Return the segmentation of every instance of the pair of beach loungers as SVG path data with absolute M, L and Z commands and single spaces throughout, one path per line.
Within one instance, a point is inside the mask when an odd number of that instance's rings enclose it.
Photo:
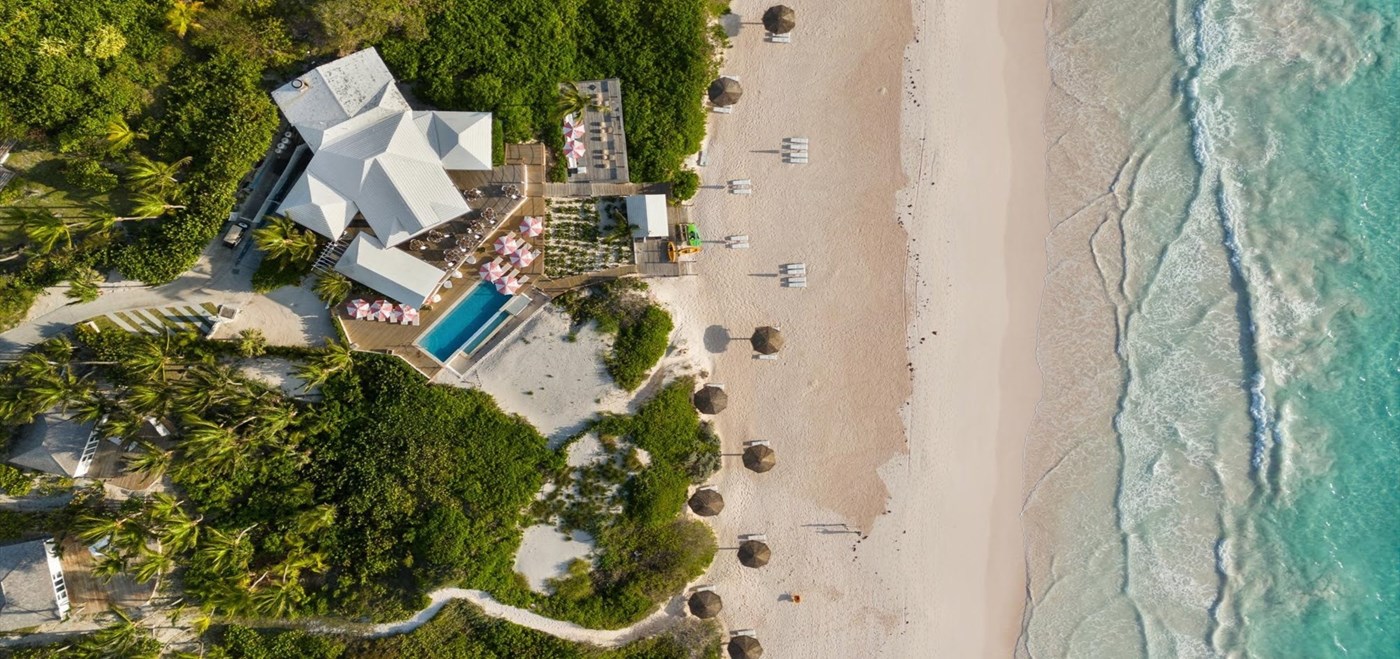
M 746 249 L 750 247 L 748 235 L 744 234 L 745 235 L 734 235 L 726 236 L 726 247 L 733 249 Z
M 781 149 L 783 162 L 787 164 L 807 164 L 809 155 L 809 142 L 807 138 L 801 137 L 789 137 L 784 138 Z
M 752 183 L 751 179 L 735 179 L 728 182 L 728 189 L 731 194 L 747 195 L 752 193 Z
M 783 287 L 792 288 L 805 288 L 807 285 L 807 274 L 806 263 L 795 263 L 783 264 L 780 268 L 781 283 Z

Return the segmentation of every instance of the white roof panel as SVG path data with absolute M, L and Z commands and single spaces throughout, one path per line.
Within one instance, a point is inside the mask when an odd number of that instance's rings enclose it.
M 307 172 L 296 182 L 279 206 L 278 212 L 317 233 L 333 240 L 339 238 L 358 212 L 356 205 L 314 174 Z
M 626 205 L 628 222 L 636 227 L 633 231 L 634 238 L 663 238 L 669 236 L 669 228 L 665 195 L 652 195 L 634 195 L 626 197 Z
M 345 131 L 336 127 L 360 115 L 383 116 L 412 110 L 396 88 L 394 79 L 375 49 L 368 48 L 316 68 L 274 90 L 272 96 L 285 116 L 314 150 Z
M 414 121 L 440 159 L 444 169 L 458 171 L 487 171 L 492 169 L 492 135 L 493 125 L 491 112 L 450 112 L 432 111 L 414 113 Z
M 436 289 L 439 282 L 446 276 L 445 272 L 401 250 L 383 247 L 371 236 L 360 234 L 355 238 L 337 263 L 336 270 L 400 303 L 417 307 L 423 305 Z

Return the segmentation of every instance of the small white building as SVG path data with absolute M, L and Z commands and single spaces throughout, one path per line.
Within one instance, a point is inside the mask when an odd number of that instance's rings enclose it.
M 650 238 L 665 238 L 669 236 L 669 227 L 665 195 L 649 194 L 645 195 L 632 195 L 625 198 L 628 222 L 633 226 L 633 237 L 637 239 Z
M 68 614 L 70 606 L 61 564 L 52 538 L 0 546 L 0 631 L 10 631 L 63 620 Z

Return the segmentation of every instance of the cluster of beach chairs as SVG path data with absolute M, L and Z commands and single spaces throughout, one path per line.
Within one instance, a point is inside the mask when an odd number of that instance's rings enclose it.
M 749 241 L 749 237 L 746 233 L 742 235 L 734 235 L 726 236 L 725 241 L 725 246 L 732 249 L 748 249 L 750 246 Z
M 731 194 L 744 195 L 752 194 L 753 190 L 751 179 L 733 179 L 728 182 L 728 190 Z
M 784 44 L 788 44 L 792 43 L 791 33 L 781 34 L 777 34 L 769 32 L 765 32 L 765 40 L 770 43 Z
M 781 150 L 783 162 L 787 164 L 808 164 L 809 142 L 807 138 L 803 137 L 788 137 L 783 140 Z
M 783 287 L 792 288 L 805 288 L 807 285 L 807 268 L 805 263 L 799 262 L 780 265 L 780 273 L 781 283 Z

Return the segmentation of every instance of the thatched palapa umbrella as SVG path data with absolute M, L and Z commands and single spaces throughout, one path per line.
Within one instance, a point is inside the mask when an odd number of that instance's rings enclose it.
M 736 636 L 730 639 L 728 646 L 728 651 L 732 659 L 759 659 L 763 653 L 763 649 L 760 643 L 755 638 L 748 636 Z
M 795 26 L 795 12 L 792 8 L 782 5 L 775 5 L 764 12 L 762 22 L 766 30 L 774 34 L 785 34 L 791 31 Z
M 708 89 L 708 96 L 712 104 L 718 107 L 724 107 L 733 105 L 739 100 L 743 92 L 742 88 L 738 81 L 729 77 L 721 77 L 711 83 Z
M 688 501 L 688 506 L 699 516 L 713 516 L 719 514 L 724 509 L 725 501 L 718 491 L 711 489 L 703 489 L 695 492 Z
M 784 344 L 784 339 L 779 329 L 769 326 L 765 326 L 756 329 L 751 338 L 751 343 L 754 350 L 761 354 L 768 355 L 774 354 L 780 351 Z
M 713 385 L 707 385 L 694 395 L 693 402 L 698 411 L 704 414 L 713 415 L 722 412 L 727 406 L 727 394 L 723 388 Z
M 758 473 L 763 473 L 772 469 L 776 463 L 776 456 L 774 451 L 766 445 L 756 444 L 747 447 L 743 454 L 743 462 L 746 468 Z
M 760 568 L 766 565 L 771 558 L 771 549 L 763 542 L 756 540 L 745 540 L 740 545 L 738 549 L 738 558 L 742 565 L 752 568 Z
M 722 610 L 723 606 L 721 597 L 713 591 L 701 590 L 691 595 L 688 601 L 689 611 L 698 618 L 707 619 L 715 617 Z

